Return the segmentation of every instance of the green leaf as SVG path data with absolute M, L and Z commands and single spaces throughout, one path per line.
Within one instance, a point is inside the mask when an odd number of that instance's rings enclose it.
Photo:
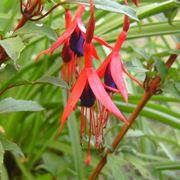
M 136 12 L 131 8 L 111 0 L 94 0 L 93 3 L 97 9 L 99 9 L 112 12 L 116 13 L 120 13 L 124 14 L 137 21 L 138 21 L 138 17 L 136 16 Z M 75 3 L 85 4 L 89 5 L 89 0 L 82 0 L 74 1 L 76 0 L 71 0 L 66 2 Z
M 9 180 L 8 174 L 7 171 L 4 165 L 2 165 L 2 169 L 0 169 L 0 178 L 1 180 Z M 0 165 L 0 168 L 1 168 L 1 165 Z M 1 171 L 2 170 L 2 171 Z
M 126 137 L 131 138 L 133 138 L 136 137 L 134 138 L 144 136 L 144 132 L 140 130 L 136 129 L 136 130 L 129 129 L 126 135 Z
M 66 82 L 61 79 L 55 78 L 57 77 L 49 76 L 46 76 L 42 77 L 39 79 L 33 82 L 33 84 L 39 84 L 37 83 L 44 84 L 51 84 L 58 87 L 64 88 L 68 88 L 68 86 Z
M 123 165 L 124 165 L 128 162 L 124 160 L 122 156 L 118 155 L 120 156 L 114 155 L 109 155 L 108 157 L 107 164 L 112 173 L 113 177 L 113 179 L 116 179 L 118 176 L 118 179 L 124 180 L 128 180 L 127 174 L 125 173 L 123 169 Z
M 44 110 L 43 107 L 36 102 L 32 101 L 22 100 L 18 100 L 11 98 L 7 98 L 5 99 L 0 101 L 0 113 L 18 112 L 23 111 L 40 111 Z
M 162 81 L 164 81 L 168 73 L 168 71 L 166 67 L 164 62 L 159 59 L 156 59 L 155 62 L 155 67 L 156 67 L 158 72 L 160 73 L 160 78 L 161 76 Z
M 70 136 L 71 141 L 72 145 L 73 156 L 75 167 L 77 174 L 78 179 L 81 180 L 82 180 L 84 175 L 83 176 L 82 160 L 81 150 L 80 143 L 79 136 L 77 132 L 77 124 L 75 119 L 75 115 L 76 114 L 72 113 L 69 118 L 69 121 L 67 122 Z
M 138 169 L 138 172 L 142 175 L 143 179 L 147 179 L 152 180 L 153 178 L 151 175 L 151 174 L 148 167 L 146 165 L 145 167 L 144 161 L 140 160 L 140 159 L 135 157 L 135 156 L 130 155 L 129 154 L 128 159 L 135 168 L 137 171 Z
M 16 67 L 17 67 L 17 60 L 19 59 L 21 51 L 25 48 L 25 47 L 24 43 L 23 43 L 21 38 L 18 36 L 16 37 L 14 37 L 6 39 L 0 40 L 0 44 L 5 50 L 9 57 L 13 60 Z
M 84 179 L 84 174 L 82 164 L 82 159 L 80 143 L 79 143 L 80 141 L 79 136 L 77 131 L 78 127 L 77 129 L 77 124 L 76 120 L 75 113 L 71 113 L 70 117 L 69 115 L 69 120 L 67 122 L 69 133 L 70 139 L 72 144 L 72 148 L 73 154 L 74 164 L 76 171 L 78 179 L 80 180 Z M 67 95 L 65 91 L 63 89 L 62 93 L 63 103 L 65 107 Z
M 17 31 L 16 30 L 15 35 L 21 35 L 19 36 L 23 35 L 25 39 L 25 37 L 31 38 L 29 37 L 32 37 L 42 35 L 47 37 L 52 40 L 55 41 L 57 40 L 57 36 L 55 32 L 49 27 L 43 24 L 37 24 L 30 22 L 28 23 L 27 23 L 21 28 Z
M 8 140 L 4 137 L 0 135 L 0 141 L 4 150 L 5 151 L 9 151 L 13 153 L 22 157 L 24 157 L 24 155 L 22 151 L 18 145 L 13 142 L 12 142 Z
M 172 96 L 179 100 L 180 98 L 180 92 L 178 88 L 177 89 L 178 85 L 178 84 L 174 82 L 168 81 L 167 81 L 163 87 L 163 92 L 171 94 Z
M 15 87 L 27 85 L 45 84 L 49 84 L 52 85 L 66 89 L 70 89 L 69 88 L 66 82 L 61 79 L 55 78 L 57 77 L 49 76 L 44 76 L 39 79 L 34 81 L 30 81 L 24 80 L 18 81 L 14 83 L 9 85 L 10 86 L 3 88 L 5 89 L 0 89 L 0 94 L 2 94 L 6 92 L 6 91 Z M 1 83 L 1 79 L 0 77 L 0 81 Z
M 3 161 L 4 157 L 4 152 L 5 152 L 1 142 L 0 140 L 0 173 L 1 175 Z
M 58 155 L 48 152 L 45 153 L 44 152 L 42 156 L 43 164 L 42 166 L 39 166 L 52 174 L 52 175 L 56 176 L 67 169 L 70 164 L 66 164 L 66 166 L 64 165 L 63 167 L 62 164 L 64 164 L 64 159 L 63 159 Z
M 15 74 L 17 74 L 18 71 L 15 69 L 14 65 L 10 64 L 6 64 L 4 68 L 0 69 L 0 84 L 1 84 L 7 81 L 12 78 Z
M 131 39 L 142 38 L 156 36 L 171 34 L 176 34 L 180 33 L 180 22 L 178 19 L 177 21 L 173 21 L 173 26 L 171 25 L 167 22 L 162 22 L 154 23 L 144 24 L 141 29 L 137 26 L 131 27 L 128 34 L 127 39 Z M 114 42 L 119 34 L 119 30 L 111 30 L 111 32 L 106 33 L 102 35 L 102 38 L 106 39 L 107 41 Z
M 180 161 L 176 160 L 178 161 L 170 161 L 166 162 L 154 163 L 153 166 L 155 166 L 156 169 L 161 170 L 180 170 Z
M 173 19 L 174 19 L 178 12 L 178 8 L 171 8 L 167 10 L 164 12 L 164 13 L 166 17 L 168 20 L 169 24 L 172 24 Z
M 150 118 L 150 119 L 158 121 L 162 123 L 178 129 L 180 129 L 180 121 L 179 123 L 180 114 L 177 113 L 167 108 L 160 107 L 159 105 L 148 103 L 146 107 L 144 107 L 140 114 L 141 115 L 145 117 Z M 136 108 L 136 104 L 131 104 L 130 102 L 127 106 L 125 103 L 117 102 L 116 103 L 121 110 L 125 112 L 132 113 L 135 108 Z

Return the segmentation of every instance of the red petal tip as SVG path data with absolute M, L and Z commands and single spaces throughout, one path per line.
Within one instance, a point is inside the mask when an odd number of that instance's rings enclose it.
M 124 80 L 123 73 L 123 66 L 121 62 L 120 55 L 118 52 L 116 54 L 115 52 L 112 56 L 111 62 L 110 66 L 111 72 L 112 77 L 117 87 L 126 103 L 128 103 L 128 93 L 126 85 Z
M 133 1 L 136 6 L 138 6 L 138 2 L 139 4 L 138 0 L 133 0 Z
M 45 54 L 51 54 L 51 49 L 50 48 L 43 51 L 38 54 L 35 60 L 35 62 L 38 62 L 41 56 L 43 56 Z
M 89 166 L 90 164 L 90 155 L 88 154 L 86 161 L 86 165 Z

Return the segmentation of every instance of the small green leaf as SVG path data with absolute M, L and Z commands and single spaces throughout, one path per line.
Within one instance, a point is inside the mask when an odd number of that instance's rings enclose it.
M 157 69 L 157 70 L 160 74 L 162 81 L 164 81 L 167 75 L 168 71 L 164 63 L 162 63 L 164 62 L 158 59 L 156 60 L 155 61 L 155 66 Z
M 16 67 L 17 67 L 17 60 L 19 59 L 21 51 L 25 48 L 25 47 L 24 43 L 23 43 L 21 38 L 18 36 L 16 37 L 14 37 L 6 39 L 0 40 L 0 44 L 5 50 L 9 57 L 13 60 Z
M 109 157 L 108 155 L 108 160 L 107 164 L 111 171 L 112 171 L 113 179 L 116 179 L 118 176 L 118 179 L 125 180 L 127 180 L 128 179 L 127 175 L 124 171 L 123 169 L 123 165 L 127 164 L 127 161 L 124 160 L 122 156 L 118 155 L 120 156 L 114 155 L 110 155 Z
M 29 38 L 33 36 L 34 37 L 35 35 L 40 36 L 38 35 L 43 35 L 54 41 L 58 40 L 57 39 L 57 36 L 55 32 L 49 27 L 43 24 L 35 24 L 31 22 L 27 23 L 21 28 L 17 31 L 14 33 L 21 36 L 22 34 L 25 38 L 25 36 Z
M 173 19 L 174 19 L 178 12 L 178 8 L 170 8 L 164 12 L 164 14 L 168 20 L 169 24 L 172 24 Z
M 7 98 L 5 99 L 0 101 L 0 113 L 18 112 L 23 111 L 40 111 L 44 110 L 43 107 L 36 102 L 32 101 L 22 100 L 16 100 L 12 98 Z
M 116 13 L 120 13 L 124 14 L 137 21 L 139 21 L 137 15 L 136 17 L 136 12 L 131 8 L 127 6 L 123 5 L 121 5 L 121 4 L 111 0 L 94 0 L 93 3 L 97 9 L 99 9 L 112 12 Z M 66 2 L 75 3 L 85 4 L 89 5 L 89 0 L 81 0 L 77 1 L 75 0 L 71 0 Z
M 150 171 L 149 173 L 149 169 L 146 165 L 145 167 L 145 163 L 141 160 L 137 158 L 134 156 L 129 155 L 128 158 L 128 159 L 139 173 L 143 176 L 142 177 L 148 180 L 148 179 L 151 180 L 154 178 L 152 177 Z
M 24 157 L 24 155 L 22 151 L 18 145 L 13 142 L 12 142 L 8 140 L 4 137 L 0 135 L 0 141 L 4 150 L 5 151 L 9 151 L 18 155 L 22 157 Z

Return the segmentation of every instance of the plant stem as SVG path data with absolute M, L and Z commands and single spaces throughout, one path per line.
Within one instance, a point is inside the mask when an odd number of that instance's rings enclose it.
M 142 98 L 137 106 L 132 113 L 128 119 L 129 125 L 125 124 L 124 125 L 112 143 L 112 149 L 108 149 L 94 170 L 92 174 L 89 178 L 89 180 L 92 180 L 96 178 L 99 174 L 105 165 L 107 161 L 108 154 L 109 154 L 113 153 L 115 149 L 119 144 L 122 139 L 125 135 L 134 122 L 141 111 L 151 97 L 155 92 L 159 85 L 161 81 L 161 79 L 160 75 L 157 75 L 151 82 L 148 89 L 145 92 Z M 176 59 L 178 55 L 176 54 L 172 54 L 169 58 L 166 64 L 167 69 L 168 69 L 172 66 Z M 180 44 L 178 44 L 176 49 L 180 49 Z

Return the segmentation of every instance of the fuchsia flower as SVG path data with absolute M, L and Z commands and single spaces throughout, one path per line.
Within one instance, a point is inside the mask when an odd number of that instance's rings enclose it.
M 89 111 L 89 131 L 88 150 L 88 154 L 86 162 L 88 165 L 90 162 L 90 141 L 92 133 L 95 137 L 96 141 L 96 146 L 99 147 L 99 140 L 100 132 L 104 133 L 103 132 L 104 126 L 105 125 L 110 112 L 126 123 L 128 124 L 125 118 L 118 109 L 112 101 L 109 95 L 106 91 L 101 81 L 97 72 L 92 66 L 92 53 L 93 51 L 92 46 L 92 42 L 94 34 L 95 23 L 94 16 L 94 9 L 92 4 L 92 0 L 90 0 L 91 10 L 91 16 L 88 24 L 87 31 L 85 35 L 85 40 L 83 48 L 84 52 L 84 57 L 85 63 L 84 67 L 80 73 L 76 82 L 73 87 L 71 94 L 69 97 L 68 101 L 63 113 L 61 121 L 61 125 L 59 129 L 58 134 L 61 132 L 68 117 L 75 107 L 80 98 L 81 112 L 81 133 L 80 137 L 82 138 L 82 135 L 86 133 L 85 126 L 86 122 L 85 121 L 85 116 L 88 109 Z
M 46 54 L 52 54 L 60 45 L 64 44 L 64 46 L 62 50 L 62 58 L 64 63 L 62 71 L 62 75 L 63 79 L 69 83 L 73 84 L 72 78 L 73 79 L 77 64 L 81 64 L 82 63 L 77 61 L 81 61 L 81 57 L 84 55 L 84 51 L 83 47 L 85 36 L 86 30 L 82 22 L 82 15 L 85 9 L 85 5 L 79 5 L 77 12 L 76 12 L 74 20 L 72 21 L 71 13 L 70 10 L 66 10 L 66 16 L 65 14 L 66 22 L 66 29 L 64 33 L 59 37 L 55 43 L 53 43 L 51 47 L 45 50 L 38 54 L 36 61 L 43 55 Z M 112 48 L 111 46 L 102 39 L 98 37 L 93 37 L 93 42 L 96 41 L 110 48 Z M 92 50 L 91 55 L 97 59 L 99 59 L 93 43 L 91 41 L 90 45 Z M 80 74 L 81 68 L 80 66 L 78 74 L 79 72 Z
M 98 70 L 98 73 L 100 77 L 104 77 L 105 75 L 105 84 L 110 87 L 113 88 L 117 88 L 121 94 L 127 104 L 128 101 L 128 94 L 126 86 L 124 81 L 123 74 L 124 73 L 127 75 L 142 87 L 142 84 L 128 73 L 122 63 L 121 57 L 119 52 L 122 44 L 124 42 L 127 33 L 124 30 L 119 36 L 114 47 L 112 51 L 105 60 Z
M 70 46 L 70 38 L 67 38 L 62 49 L 61 56 L 63 61 L 62 70 L 62 79 L 64 79 L 67 83 L 72 82 L 73 82 L 73 77 L 75 72 L 76 66 L 76 51 L 73 51 L 71 47 Z M 72 20 L 72 15 L 70 10 L 68 9 L 66 9 L 65 17 L 66 25 L 66 30 L 69 27 Z M 83 47 L 83 44 L 84 38 L 82 37 L 82 43 L 77 43 L 79 46 L 78 45 L 77 50 L 80 45 L 81 46 Z M 79 55 L 78 49 L 77 51 L 77 55 Z M 78 34 L 81 36 L 82 36 L 80 33 Z M 82 48 L 80 46 L 80 51 Z M 77 39 L 80 37 L 75 38 Z M 78 42 L 78 40 L 76 41 Z M 81 40 L 79 41 L 81 42 Z
M 108 56 L 103 63 L 99 68 L 97 71 L 99 75 L 101 78 L 104 77 L 104 79 L 107 90 L 108 92 L 110 88 L 111 90 L 109 91 L 114 92 L 112 91 L 117 92 L 117 88 L 119 91 L 126 103 L 128 103 L 128 93 L 123 76 L 123 72 L 124 73 L 130 78 L 136 82 L 139 86 L 143 88 L 143 86 L 138 80 L 133 77 L 128 73 L 123 65 L 120 54 L 120 49 L 122 45 L 126 38 L 128 30 L 129 30 L 130 21 L 128 16 L 125 16 L 124 21 L 123 30 L 118 37 L 118 38 L 112 51 Z M 125 4 L 128 5 L 128 4 L 127 0 L 125 0 Z M 138 2 L 137 0 L 136 3 Z

